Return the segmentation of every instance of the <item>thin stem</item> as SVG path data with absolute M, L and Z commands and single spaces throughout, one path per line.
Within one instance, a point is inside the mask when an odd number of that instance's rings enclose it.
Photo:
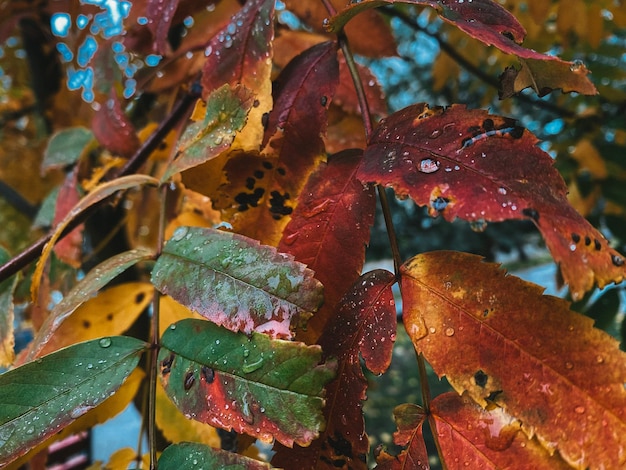
M 377 190 L 385 222 L 385 224 L 388 236 L 394 264 L 394 273 L 399 280 L 400 268 L 402 264 L 402 259 L 393 222 L 390 208 L 385 188 L 381 185 L 377 185 Z
M 422 403 L 423 407 L 428 414 L 430 412 L 431 394 L 429 385 L 425 359 L 421 353 L 418 353 L 417 356 L 418 368 L 420 379 L 420 383 L 422 399 Z
M 151 348 L 151 352 L 149 368 L 149 378 L 150 376 L 148 403 L 148 421 L 147 425 L 149 450 L 150 454 L 150 466 L 151 470 L 155 470 L 157 465 L 157 447 L 156 424 L 156 395 L 158 363 L 158 356 L 160 345 L 159 341 L 160 333 L 159 329 L 160 321 L 160 293 L 155 287 L 152 303 L 151 336 L 150 338 Z M 157 259 L 162 252 L 164 241 L 164 236 L 166 221 L 166 210 L 167 204 L 168 184 L 163 184 L 160 189 L 160 212 L 156 252 Z
M 126 165 L 114 174 L 113 178 L 134 174 L 143 164 L 171 130 L 188 114 L 199 95 L 199 91 L 192 86 L 192 90 L 183 96 L 170 113 L 137 151 L 128 161 Z M 52 238 L 53 230 L 0 267 L 0 282 L 4 281 L 24 268 L 30 263 L 40 256 L 44 246 Z M 92 206 L 77 216 L 67 227 L 60 238 L 62 238 L 83 222 L 101 206 L 109 202 L 109 197 Z

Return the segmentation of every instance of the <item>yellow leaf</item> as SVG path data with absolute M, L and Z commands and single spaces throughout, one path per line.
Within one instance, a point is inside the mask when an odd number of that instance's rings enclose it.
M 135 463 L 132 468 L 136 468 L 137 454 L 135 449 L 127 447 L 118 450 L 112 454 L 108 463 L 103 467 L 97 467 L 106 470 L 127 470 L 131 464 Z M 147 453 L 142 456 L 141 463 L 141 468 L 145 469 L 150 468 L 150 457 Z
M 42 350 L 41 355 L 48 354 L 59 349 L 79 342 L 106 336 L 112 336 L 121 334 L 127 330 L 151 301 L 154 289 L 150 283 L 135 282 L 118 285 L 101 292 L 98 296 L 89 300 L 79 307 L 58 329 Z
M 459 64 L 447 54 L 442 52 L 438 56 L 432 68 L 433 86 L 433 91 L 440 91 L 449 82 L 456 82 L 460 69 Z
M 166 394 L 160 382 L 157 384 L 156 408 L 156 424 L 168 441 L 175 443 L 186 441 L 202 443 L 216 448 L 220 448 L 220 439 L 215 428 L 207 424 L 185 418 L 185 417 L 171 401 Z
M 187 318 L 205 319 L 203 317 L 177 302 L 169 296 L 163 295 L 160 300 L 159 329 L 159 334 L 162 335 L 167 327 L 180 320 Z
M 579 164 L 583 168 L 589 171 L 594 178 L 603 179 L 607 177 L 607 168 L 604 160 L 596 148 L 590 140 L 586 139 L 581 139 L 577 144 L 571 155 Z

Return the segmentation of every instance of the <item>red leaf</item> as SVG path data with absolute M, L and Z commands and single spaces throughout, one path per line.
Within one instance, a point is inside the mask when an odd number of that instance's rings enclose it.
M 372 8 L 398 3 L 404 3 L 429 6 L 435 9 L 442 19 L 487 45 L 492 45 L 506 53 L 515 55 L 522 59 L 530 59 L 543 62 L 542 66 L 534 66 L 553 71 L 547 73 L 557 79 L 549 87 L 567 89 L 576 83 L 576 88 L 569 90 L 589 94 L 596 94 L 597 90 L 586 76 L 586 71 L 576 67 L 576 63 L 564 61 L 557 57 L 544 54 L 525 48 L 520 45 L 526 35 L 525 29 L 510 12 L 493 0 L 474 0 L 470 1 L 458 0 L 365 0 L 349 5 L 341 12 L 330 20 L 328 27 L 328 31 L 338 31 L 351 19 L 359 13 Z M 542 86 L 538 92 L 542 89 L 546 92 L 548 87 Z
M 452 391 L 435 398 L 431 403 L 431 422 L 436 432 L 436 437 L 443 459 L 449 468 L 481 468 L 494 469 L 498 468 L 559 469 L 572 468 L 556 454 L 551 455 L 535 440 L 529 440 L 521 430 L 521 423 L 505 413 L 502 408 L 496 407 L 490 410 L 484 410 L 469 398 L 460 396 Z
M 115 88 L 111 88 L 108 100 L 95 113 L 92 122 L 92 129 L 95 137 L 106 149 L 117 155 L 128 157 L 132 156 L 139 147 L 140 143 L 134 128 L 132 124 L 122 109 L 119 99 L 114 89 Z
M 448 221 L 458 217 L 482 225 L 487 221 L 499 221 L 507 219 L 531 219 L 539 228 L 575 299 L 579 298 L 596 283 L 601 287 L 611 282 L 620 282 L 624 275 L 624 260 L 595 228 L 568 204 L 567 189 L 550 156 L 539 148 L 535 136 L 518 125 L 513 119 L 490 115 L 484 110 L 470 110 L 461 105 L 430 109 L 427 105 L 417 104 L 406 108 L 381 121 L 365 151 L 363 164 L 357 175 L 361 181 L 393 186 L 399 196 L 410 196 L 417 204 L 429 206 L 430 215 L 442 214 Z
M 165 55 L 169 52 L 168 35 L 176 10 L 178 6 L 179 0 L 148 0 L 146 7 L 146 18 L 149 20 L 147 25 L 154 37 L 153 49 L 158 54 Z
M 54 216 L 53 225 L 59 224 L 70 211 L 78 202 L 81 196 L 78 190 L 77 171 L 74 171 L 67 175 L 65 180 L 58 193 Z M 84 229 L 84 224 L 80 224 L 54 246 L 54 252 L 62 261 L 76 268 L 80 266 L 80 262 L 82 242 L 82 233 Z
M 396 445 L 408 446 L 399 455 L 393 456 L 383 451 L 376 456 L 378 464 L 377 468 L 381 470 L 429 469 L 428 455 L 423 436 L 423 430 L 422 426 L 426 416 L 423 409 L 417 405 L 407 404 L 397 406 L 394 410 L 394 419 L 398 427 L 398 431 L 394 433 L 394 441 Z
M 308 448 L 294 448 L 288 451 L 282 447 L 276 447 L 277 453 L 272 464 L 289 468 L 315 468 L 317 461 L 329 463 L 335 466 L 348 465 L 352 468 L 366 468 L 365 459 L 369 446 L 362 414 L 362 402 L 365 398 L 367 383 L 359 361 L 359 352 L 363 358 L 368 369 L 379 374 L 386 370 L 390 362 L 396 331 L 396 310 L 391 288 L 395 281 L 394 275 L 388 271 L 376 270 L 363 275 L 354 285 L 350 292 L 342 299 L 341 306 L 319 341 L 325 356 L 337 358 L 339 365 L 336 379 L 326 386 L 326 406 L 324 410 L 326 429 Z
M 356 179 L 355 174 L 361 159 L 361 151 L 347 151 L 330 157 L 328 163 L 322 163 L 310 178 L 303 189 L 297 206 L 278 246 L 279 251 L 289 253 L 316 273 L 316 278 L 325 286 L 324 293 L 325 302 L 321 309 L 309 322 L 303 336 L 314 342 L 319 336 L 328 318 L 333 315 L 337 303 L 359 276 L 363 266 L 365 255 L 365 247 L 369 240 L 370 228 L 374 221 L 375 203 L 373 188 L 366 188 Z
M 271 0 L 253 0 L 246 3 L 242 8 L 232 19 L 209 43 L 205 50 L 206 60 L 204 64 L 201 83 L 206 94 L 226 83 L 233 85 L 240 83 L 253 90 L 260 88 L 254 84 L 257 79 L 257 69 L 264 66 L 265 61 L 271 58 L 272 52 L 272 42 L 274 35 L 273 19 L 275 2 Z

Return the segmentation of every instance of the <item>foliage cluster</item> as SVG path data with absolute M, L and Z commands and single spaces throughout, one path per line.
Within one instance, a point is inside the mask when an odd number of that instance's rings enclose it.
M 441 461 L 449 468 L 620 468 L 626 464 L 626 358 L 617 341 L 564 300 L 543 295 L 543 288 L 508 275 L 501 267 L 462 251 L 427 251 L 405 259 L 401 253 L 387 190 L 424 208 L 430 216 L 449 222 L 460 218 L 480 233 L 491 222 L 522 219 L 537 227 L 577 308 L 585 305 L 593 289 L 622 281 L 626 265 L 616 247 L 624 230 L 624 85 L 626 70 L 616 51 L 624 42 L 626 12 L 621 2 L 543 1 L 441 0 L 286 1 L 262 0 L 93 2 L 2 2 L 3 82 L 0 188 L 4 197 L 0 277 L 0 364 L 12 368 L 0 376 L 0 465 L 14 468 L 28 460 L 43 462 L 50 443 L 109 419 L 135 399 L 142 402 L 149 445 L 147 455 L 124 448 L 100 468 L 126 468 L 130 462 L 159 468 L 367 468 L 368 442 L 362 409 L 368 386 L 364 370 L 383 375 L 390 367 L 399 318 L 416 350 L 422 402 L 398 404 L 394 412 L 397 452 L 376 448 L 377 469 L 430 468 L 422 427 L 430 426 Z M 411 89 L 399 71 L 394 25 L 428 36 L 441 50 L 429 75 L 418 86 L 447 95 L 450 107 L 409 102 L 392 111 L 372 70 L 396 62 L 386 83 Z M 498 89 L 502 113 L 536 109 L 555 114 L 568 128 L 547 147 L 517 120 L 463 104 L 486 105 L 493 99 Z M 362 271 L 378 199 L 395 270 Z M 432 397 L 426 364 L 456 390 Z M 251 445 L 257 440 L 274 443 L 271 465 Z M 599 68 L 594 84 L 578 52 Z M 616 241 L 609 241 L 586 217 L 608 229 Z M 21 349 L 14 346 L 24 330 L 32 333 Z M 40 240 L 19 239 L 27 225 Z M 224 430 L 240 435 L 232 448 Z M 562 52 L 564 59 L 535 51 Z M 484 80 L 472 81 L 460 67 Z

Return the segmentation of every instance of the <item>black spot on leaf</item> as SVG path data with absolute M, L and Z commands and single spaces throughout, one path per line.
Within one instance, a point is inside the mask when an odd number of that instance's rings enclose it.
M 135 302 L 136 304 L 140 304 L 145 298 L 145 293 L 143 292 L 139 293 L 135 296 Z
M 215 373 L 214 369 L 211 368 L 206 366 L 202 366 L 201 371 L 202 377 L 204 378 L 206 383 L 209 384 L 213 383 L 213 382 L 215 378 Z
M 184 381 L 184 388 L 186 391 L 190 390 L 193 385 L 195 382 L 195 376 L 194 371 L 188 371 L 185 376 Z
M 488 381 L 488 375 L 483 372 L 482 370 L 478 370 L 474 375 L 474 377 L 476 384 L 477 385 L 483 388 L 485 387 Z

